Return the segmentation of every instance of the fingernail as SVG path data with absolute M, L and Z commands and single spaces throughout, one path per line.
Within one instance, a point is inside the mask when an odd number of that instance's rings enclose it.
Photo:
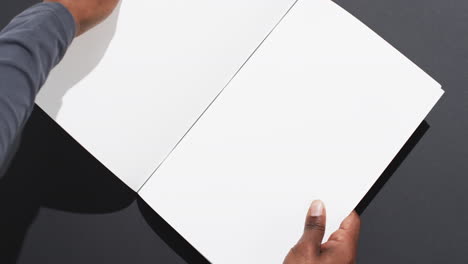
M 312 202 L 310 209 L 310 214 L 312 217 L 316 217 L 324 215 L 323 214 L 324 208 L 324 204 L 323 202 L 319 200 L 316 200 Z

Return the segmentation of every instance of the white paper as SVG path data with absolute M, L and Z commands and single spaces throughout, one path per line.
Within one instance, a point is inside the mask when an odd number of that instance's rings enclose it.
M 443 93 L 436 82 L 363 24 L 329 0 L 299 0 L 297 4 L 224 91 L 142 189 L 140 195 L 173 227 L 208 259 L 214 263 L 280 263 L 300 236 L 308 207 L 311 201 L 320 198 L 326 203 L 328 217 L 327 234 L 337 229 L 342 219 L 352 211 L 425 117 Z
M 109 19 L 95 29 L 75 40 L 64 59 L 52 73 L 37 99 L 37 104 L 96 158 L 134 190 L 138 190 L 201 114 L 293 4 L 293 0 L 138 0 L 125 0 Z

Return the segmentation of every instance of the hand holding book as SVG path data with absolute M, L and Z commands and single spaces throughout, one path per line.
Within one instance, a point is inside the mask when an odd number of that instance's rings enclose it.
M 360 228 L 360 218 L 356 212 L 352 212 L 342 223 L 339 229 L 331 235 L 327 242 L 321 244 L 325 234 L 326 212 L 323 202 L 317 200 L 312 203 L 307 215 L 303 234 L 299 241 L 290 251 L 285 259 L 284 264 L 332 264 L 355 263 L 356 259 L 356 254 Z

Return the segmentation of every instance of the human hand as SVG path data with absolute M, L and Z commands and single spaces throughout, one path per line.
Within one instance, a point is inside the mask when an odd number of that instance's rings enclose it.
M 70 12 L 73 16 L 75 20 L 76 24 L 76 36 L 78 36 L 95 26 L 101 22 L 109 16 L 118 4 L 119 0 L 44 0 L 44 2 L 57 2 L 63 4 Z
M 304 232 L 301 238 L 295 246 L 290 250 L 283 264 L 351 264 L 355 263 L 358 240 L 360 228 L 360 218 L 356 212 L 351 213 L 341 224 L 340 228 L 332 234 L 326 243 L 322 244 L 323 237 L 325 232 L 326 214 L 323 202 L 319 201 L 314 201 L 309 209 L 305 224 Z

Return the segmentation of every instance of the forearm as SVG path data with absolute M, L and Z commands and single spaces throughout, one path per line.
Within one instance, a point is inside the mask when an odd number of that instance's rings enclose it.
M 47 3 L 35 5 L 19 15 L 0 33 L 0 167 L 2 166 L 17 135 L 30 115 L 33 108 L 36 95 L 54 66 L 60 61 L 75 35 L 75 21 L 67 9 L 58 3 Z

